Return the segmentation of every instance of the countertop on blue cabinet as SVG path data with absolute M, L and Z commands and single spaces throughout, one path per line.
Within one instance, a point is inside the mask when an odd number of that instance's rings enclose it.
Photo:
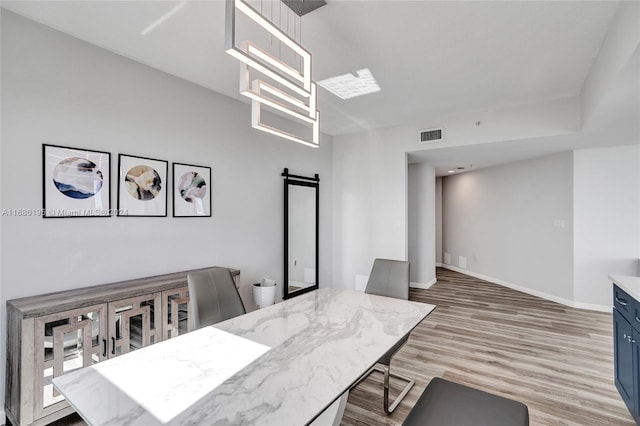
M 619 287 L 626 292 L 632 297 L 640 302 L 640 277 L 631 276 L 627 276 L 609 275 L 609 279 L 610 279 Z

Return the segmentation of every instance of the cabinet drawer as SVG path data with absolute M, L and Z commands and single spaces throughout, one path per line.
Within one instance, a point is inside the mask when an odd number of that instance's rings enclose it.
M 616 285 L 614 285 L 614 306 L 621 315 L 631 324 L 637 329 L 640 328 L 640 303 L 623 290 Z M 637 316 L 639 320 L 636 320 Z

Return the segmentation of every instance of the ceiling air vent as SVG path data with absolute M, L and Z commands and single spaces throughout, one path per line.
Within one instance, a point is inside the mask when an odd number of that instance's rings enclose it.
M 425 130 L 420 132 L 420 143 L 427 143 L 441 141 L 443 140 L 443 131 L 442 127 L 437 129 Z

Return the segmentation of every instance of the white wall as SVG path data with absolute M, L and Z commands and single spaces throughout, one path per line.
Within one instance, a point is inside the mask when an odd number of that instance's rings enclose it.
M 369 160 L 371 165 L 370 178 L 372 201 L 371 217 L 372 223 L 372 257 L 402 260 L 407 260 L 408 243 L 406 238 L 407 232 L 407 157 L 404 152 L 400 153 L 396 149 L 405 139 L 403 134 L 398 135 L 395 129 L 381 129 L 372 135 L 370 139 L 370 155 Z M 381 169 L 385 169 L 385 173 L 380 173 Z
M 436 197 L 435 168 L 424 163 L 408 165 L 408 242 L 409 246 L 408 257 L 411 266 L 410 271 L 410 282 L 425 285 L 431 284 L 435 277 L 436 246 Z
M 18 208 L 33 209 L 42 208 L 42 142 L 107 151 L 112 154 L 111 174 L 116 177 L 117 153 L 125 153 L 212 167 L 213 214 L 212 218 L 97 218 L 43 219 L 39 217 L 2 217 L 0 337 L 6 334 L 5 300 L 14 298 L 211 265 L 240 268 L 242 275 L 242 296 L 250 309 L 253 305 L 249 286 L 263 276 L 282 280 L 283 222 L 282 168 L 288 167 L 293 174 L 320 174 L 320 286 L 330 283 L 332 270 L 332 140 L 323 135 L 320 148 L 315 150 L 250 129 L 250 106 L 222 96 L 24 19 L 2 9 L 2 101 L 1 202 L 4 209 Z M 4 368 L 0 368 L 0 406 L 4 406 Z M 0 339 L 0 361 L 5 363 L 5 336 Z M 116 205 L 115 180 L 112 185 L 112 207 Z
M 2 363 L 0 377 L 0 424 L 4 424 L 6 420 L 6 415 L 4 409 L 5 381 L 6 355 L 6 326 L 5 297 L 3 296 L 2 271 L 2 246 L 1 242 L 3 237 L 3 228 L 1 216 L 0 217 L 0 305 L 0 330 L 3 330 L 0 334 L 0 362 Z M 3 160 L 3 138 L 1 133 L 2 125 L 2 118 L 0 115 L 0 168 Z M 2 79 L 1 56 L 0 58 L 0 114 L 2 110 L 2 101 L 3 97 L 2 88 Z M 0 54 L 4 44 L 3 35 L 0 27 Z M 0 192 L 0 212 L 2 211 L 4 203 Z M 0 169 L 0 190 L 2 189 L 3 183 L 2 174 Z M 3 13 L 0 7 L 0 15 Z
M 570 305 L 587 309 L 609 310 L 612 302 L 609 274 L 636 275 L 640 253 L 640 145 L 618 147 L 586 149 L 443 178 L 443 244 L 445 252 L 451 253 L 453 267 L 458 267 L 459 256 L 467 257 L 467 272 Z M 564 228 L 559 227 L 558 219 L 564 220 Z
M 612 287 L 607 275 L 636 275 L 638 271 L 637 261 L 640 256 L 640 145 L 609 148 L 574 150 L 573 178 L 574 182 L 574 300 L 584 305 L 612 306 Z
M 334 282 L 353 289 L 356 275 L 368 275 L 374 258 L 385 257 L 396 259 L 407 259 L 408 244 L 407 179 L 407 153 L 419 150 L 428 150 L 430 146 L 419 144 L 419 129 L 406 125 L 372 130 L 355 134 L 335 136 L 333 161 L 334 179 L 334 243 Z M 465 111 L 432 125 L 444 125 L 446 137 L 444 141 L 430 147 L 441 148 L 573 133 L 580 129 L 580 103 L 577 97 L 509 108 L 478 111 Z M 478 119 L 482 120 L 483 126 L 474 125 Z
M 372 239 L 371 224 L 371 213 L 372 205 L 370 192 L 371 188 L 369 180 L 369 162 L 367 138 L 365 134 L 360 134 L 353 137 L 348 144 L 338 142 L 334 139 L 333 153 L 334 163 L 339 162 L 345 166 L 334 170 L 334 219 L 333 242 L 334 285 L 344 288 L 354 289 L 356 274 L 368 275 L 372 265 L 372 259 L 369 251 Z
M 375 257 L 403 260 L 407 260 L 407 162 L 405 153 L 397 149 L 402 138 L 396 139 L 393 129 L 379 132 L 358 134 L 334 137 L 333 171 L 334 175 L 334 284 L 346 288 L 354 288 L 356 275 L 369 275 Z
M 419 145 L 417 136 L 420 129 L 411 127 L 395 127 L 382 129 L 372 129 L 362 133 L 335 137 L 334 168 L 336 208 L 334 217 L 338 225 L 334 231 L 334 261 L 335 267 L 334 280 L 352 287 L 356 274 L 367 274 L 375 252 L 383 251 L 396 256 L 406 255 L 407 232 L 396 232 L 407 227 L 406 199 L 401 198 L 407 191 L 406 183 L 402 184 L 402 176 L 406 174 L 405 156 L 408 151 L 428 150 L 429 146 Z M 610 31 L 579 96 L 546 101 L 534 104 L 470 111 L 461 111 L 445 117 L 426 117 L 422 129 L 442 126 L 445 130 L 445 140 L 431 147 L 441 148 L 573 134 L 579 131 L 593 111 L 597 109 L 605 93 L 611 89 L 612 78 L 622 69 L 638 44 L 638 2 L 623 2 Z M 374 210 L 373 216 L 362 221 L 356 220 L 367 207 Z M 385 184 L 383 188 L 372 191 L 370 183 L 372 179 Z M 481 120 L 482 126 L 474 125 Z
M 437 264 L 441 264 L 443 262 L 442 241 L 442 177 L 438 177 L 436 180 L 436 196 L 435 200 L 436 218 L 436 227 L 435 231 L 436 239 L 436 258 L 435 260 Z
M 524 161 L 443 178 L 443 252 L 451 254 L 452 264 L 459 268 L 459 256 L 467 257 L 467 271 L 525 289 L 532 294 L 544 295 L 552 299 L 571 301 L 573 297 L 572 218 L 572 153 L 562 153 L 536 159 Z M 560 227 L 558 220 L 564 221 L 564 227 Z

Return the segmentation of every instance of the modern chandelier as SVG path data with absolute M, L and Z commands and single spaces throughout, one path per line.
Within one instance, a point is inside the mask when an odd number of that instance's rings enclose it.
M 324 0 L 260 0 L 260 12 L 244 0 L 226 0 L 226 53 L 240 61 L 240 93 L 251 99 L 253 128 L 312 147 L 319 147 L 319 112 L 317 108 L 316 85 L 311 78 L 311 54 L 302 47 L 296 36 L 301 32 L 301 16 L 325 4 Z M 292 31 L 289 26 L 290 14 L 294 14 Z M 286 21 L 286 31 L 283 31 L 283 21 Z M 287 120 L 281 120 L 278 116 L 287 116 Z M 286 18 L 281 14 L 284 5 Z M 296 23 L 296 15 L 299 21 L 300 31 Z M 263 114 L 266 110 L 277 114 Z M 280 27 L 275 24 L 279 21 Z

